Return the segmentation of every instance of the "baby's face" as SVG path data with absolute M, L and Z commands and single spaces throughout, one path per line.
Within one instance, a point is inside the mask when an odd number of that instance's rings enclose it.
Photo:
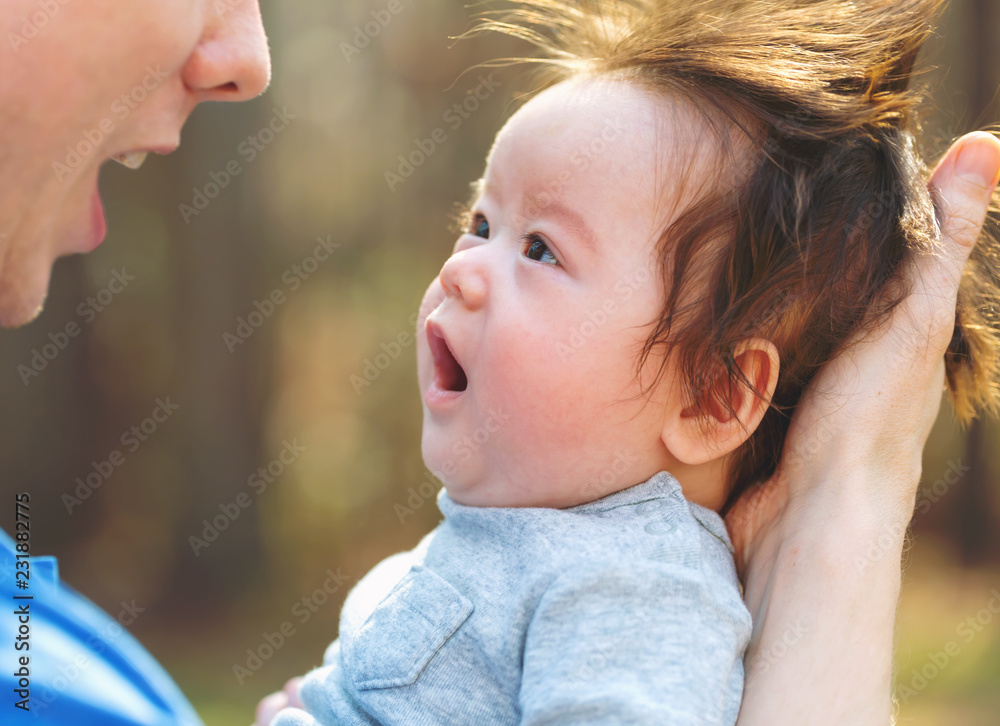
M 679 404 L 672 366 L 647 403 L 635 374 L 638 354 L 660 312 L 662 292 L 654 243 L 671 209 L 672 180 L 662 152 L 678 142 L 670 126 L 657 121 L 667 103 L 624 81 L 591 79 L 562 82 L 529 101 L 497 135 L 468 227 L 424 297 L 418 324 L 418 374 L 424 409 L 422 449 L 425 463 L 442 481 L 454 501 L 473 506 L 574 506 L 636 484 L 673 463 L 660 438 L 668 406 Z M 653 355 L 641 378 L 648 384 L 660 360 Z M 659 206 L 656 185 L 656 157 L 661 159 Z

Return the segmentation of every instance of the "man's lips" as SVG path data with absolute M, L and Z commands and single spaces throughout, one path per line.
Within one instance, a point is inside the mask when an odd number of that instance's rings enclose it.
M 166 155 L 170 154 L 178 148 L 180 142 L 170 142 L 158 145 L 145 147 L 136 147 L 120 151 L 110 154 L 108 158 L 117 162 L 131 169 L 139 169 L 150 153 L 161 155 Z
M 465 372 L 454 353 L 440 325 L 433 318 L 428 318 L 425 326 L 428 343 L 434 360 L 432 387 L 439 389 L 441 392 L 456 393 L 464 392 L 468 386 L 468 380 Z
M 91 212 L 90 227 L 81 252 L 87 253 L 92 251 L 98 247 L 105 238 L 107 231 L 106 219 L 101 198 L 96 185 L 91 197 Z

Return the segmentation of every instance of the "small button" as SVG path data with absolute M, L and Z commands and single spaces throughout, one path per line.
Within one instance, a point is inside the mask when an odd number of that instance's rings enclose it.
M 677 527 L 676 523 L 666 520 L 657 520 L 649 523 L 645 525 L 644 530 L 647 533 L 657 535 L 664 535 L 669 534 L 675 531 Z
M 636 510 L 638 514 L 644 514 L 658 510 L 664 506 L 664 502 L 661 500 L 652 500 L 643 502 L 638 505 Z

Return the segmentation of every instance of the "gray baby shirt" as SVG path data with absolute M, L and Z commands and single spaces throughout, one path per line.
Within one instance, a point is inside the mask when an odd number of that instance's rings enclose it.
M 445 519 L 412 550 L 389 557 L 370 571 L 350 592 L 341 612 L 339 637 L 326 651 L 323 666 L 307 674 L 300 692 L 306 710 L 285 709 L 271 722 L 275 726 L 399 724 L 403 725 L 584 724 L 728 725 L 736 722 L 743 686 L 743 655 L 751 633 L 751 618 L 742 601 L 728 534 L 718 513 L 686 501 L 675 478 L 663 471 L 649 480 L 596 501 L 566 509 L 469 507 L 454 503 L 442 489 L 437 503 Z

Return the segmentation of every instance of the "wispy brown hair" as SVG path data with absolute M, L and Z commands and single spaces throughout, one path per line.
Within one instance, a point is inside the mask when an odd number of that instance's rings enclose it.
M 926 184 L 930 175 L 917 143 L 922 92 L 910 88 L 916 57 L 932 30 L 944 0 L 515 0 L 512 9 L 488 12 L 472 32 L 497 31 L 527 40 L 542 51 L 541 57 L 505 59 L 543 63 L 539 86 L 582 75 L 625 77 L 649 90 L 688 102 L 702 114 L 721 142 L 735 128 L 750 144 L 737 144 L 741 172 L 736 187 L 709 185 L 662 233 L 658 243 L 665 302 L 638 361 L 640 369 L 655 350 L 677 352 L 688 396 L 701 402 L 710 382 L 744 380 L 733 355 L 739 343 L 752 336 L 772 340 L 780 356 L 780 375 L 767 414 L 735 458 L 727 509 L 748 486 L 774 473 L 793 410 L 816 371 L 840 351 L 860 325 L 879 326 L 908 291 L 885 295 L 886 286 L 912 251 L 933 251 L 939 241 L 939 209 Z M 965 423 L 982 410 L 1000 410 L 1000 247 L 996 233 L 1000 194 L 995 192 L 987 226 L 966 268 L 961 284 L 954 337 L 946 357 L 947 377 L 957 415 Z M 732 411 L 724 386 L 716 392 L 718 403 Z M 708 290 L 690 288 L 708 279 Z

